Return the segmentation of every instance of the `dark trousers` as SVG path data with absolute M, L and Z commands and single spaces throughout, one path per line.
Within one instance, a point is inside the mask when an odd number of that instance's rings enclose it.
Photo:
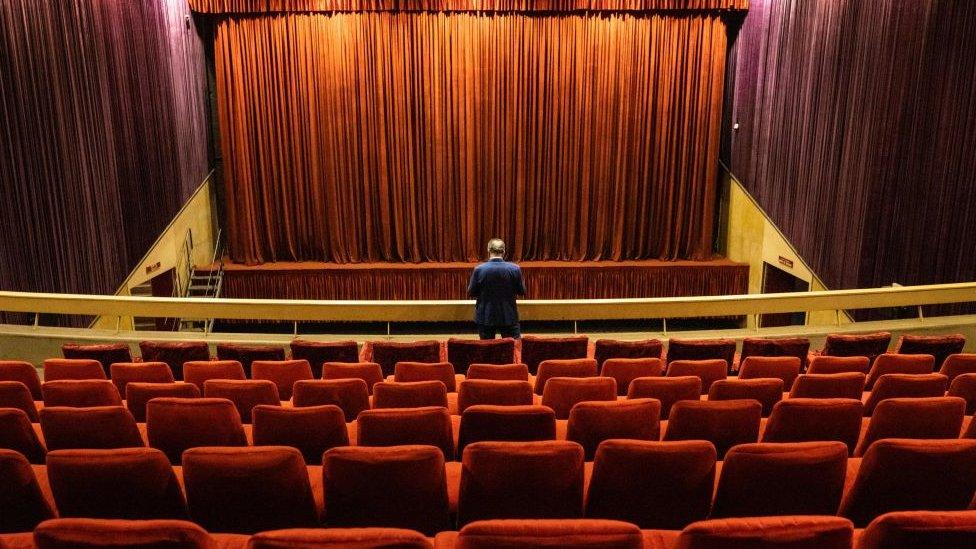
M 502 338 L 509 338 L 520 339 L 521 336 L 519 324 L 508 326 L 496 326 L 480 325 L 479 323 L 478 327 L 480 339 L 485 340 L 495 339 L 496 334 L 500 333 Z

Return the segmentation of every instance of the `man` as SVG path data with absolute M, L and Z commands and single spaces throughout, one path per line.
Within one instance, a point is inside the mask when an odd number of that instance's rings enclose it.
M 478 265 L 473 271 L 468 288 L 468 294 L 476 299 L 475 319 L 481 339 L 494 339 L 497 332 L 503 337 L 520 338 L 519 318 L 516 303 L 516 296 L 524 296 L 526 292 L 520 268 L 513 263 L 504 261 L 505 244 L 502 240 L 495 238 L 489 241 L 488 246 L 489 260 Z

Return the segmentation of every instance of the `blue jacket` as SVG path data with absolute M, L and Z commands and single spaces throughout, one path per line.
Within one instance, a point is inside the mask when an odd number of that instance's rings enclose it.
M 468 288 L 468 294 L 476 299 L 475 322 L 480 325 L 493 326 L 513 326 L 519 322 L 515 296 L 524 296 L 526 292 L 520 269 L 516 264 L 507 262 L 499 257 L 480 264 L 473 271 Z

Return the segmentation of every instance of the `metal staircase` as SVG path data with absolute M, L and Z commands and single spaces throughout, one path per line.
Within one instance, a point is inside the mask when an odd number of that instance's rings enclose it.
M 184 247 L 186 257 L 181 262 L 184 284 L 178 286 L 181 290 L 180 296 L 188 298 L 219 298 L 222 291 L 224 272 L 224 265 L 221 242 L 221 232 L 218 231 L 211 264 L 203 268 L 193 266 L 190 254 L 192 250 L 192 239 L 189 248 Z M 213 327 L 214 319 L 192 318 L 180 318 L 178 324 L 178 330 L 209 333 Z

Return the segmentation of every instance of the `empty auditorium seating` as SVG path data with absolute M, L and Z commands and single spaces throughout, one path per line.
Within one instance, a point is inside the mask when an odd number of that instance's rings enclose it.
M 773 378 L 782 379 L 784 391 L 790 391 L 801 370 L 801 361 L 796 357 L 779 356 L 781 357 L 752 356 L 741 360 L 738 375 L 738 379 Z
M 324 454 L 322 471 L 325 500 L 324 523 L 330 527 L 346 527 L 380 526 L 412 529 L 430 535 L 449 527 L 448 500 L 444 459 L 441 452 L 429 446 L 408 445 L 385 448 L 343 447 L 331 449 Z
M 445 407 L 424 407 L 419 408 L 402 409 L 396 408 L 367 410 L 360 414 L 357 423 L 357 438 L 359 446 L 431 445 L 441 450 L 447 460 L 454 456 L 454 443 L 450 415 Z
M 959 375 L 952 381 L 947 392 L 947 396 L 954 396 L 962 398 L 966 401 L 966 415 L 973 415 L 976 411 L 976 373 Z
M 888 398 L 929 397 L 939 397 L 944 396 L 948 387 L 948 378 L 941 374 L 931 373 L 927 374 L 883 374 L 876 382 L 865 404 L 865 415 L 870 416 L 879 402 Z
M 891 335 L 888 331 L 868 334 L 830 334 L 826 337 L 824 347 L 821 354 L 827 356 L 864 356 L 872 363 L 877 356 L 886 352 L 890 343 Z
M 544 441 L 540 442 L 479 442 L 468 445 L 463 454 L 458 509 L 459 527 L 477 520 L 501 518 L 577 518 L 583 514 L 583 448 L 576 443 L 567 441 Z
M 886 374 L 930 374 L 933 370 L 933 364 L 934 358 L 930 355 L 918 355 L 890 354 L 886 353 L 877 356 L 867 377 L 866 386 L 866 390 L 870 391 L 879 377 Z
M 729 450 L 725 457 L 711 514 L 712 518 L 798 515 L 832 515 L 836 513 L 842 496 L 847 468 L 848 448 L 840 442 L 799 442 L 795 443 L 764 443 L 739 445 Z
M 858 372 L 848 372 L 844 373 L 829 373 L 818 374 L 810 373 L 799 376 L 796 380 L 790 393 L 790 398 L 841 398 L 860 399 L 862 395 L 866 381 L 866 374 Z
M 708 360 L 677 360 L 669 363 L 666 375 L 669 377 L 684 376 L 698 376 L 701 380 L 701 390 L 702 394 L 707 394 L 713 382 L 727 378 L 728 363 L 721 359 L 710 359 Z
M 61 348 L 63 357 L 67 359 L 89 359 L 98 361 L 102 367 L 104 373 L 107 377 L 110 370 L 110 366 L 115 363 L 125 363 L 132 362 L 132 357 L 128 344 L 124 343 L 92 344 L 83 344 L 65 343 Z
M 394 381 L 399 382 L 440 381 L 445 385 L 447 392 L 457 392 L 457 384 L 454 366 L 448 362 L 427 363 L 411 362 L 400 362 L 395 365 Z
M 84 408 L 46 407 L 40 411 L 40 423 L 48 451 L 63 449 L 104 449 L 140 447 L 145 445 L 132 414 L 122 406 L 105 406 Z
M 936 370 L 940 369 L 947 357 L 953 354 L 962 353 L 967 338 L 961 334 L 954 334 L 930 336 L 926 336 L 905 334 L 900 337 L 895 347 L 895 353 L 902 354 L 928 354 L 934 357 L 934 366 Z
M 200 446 L 246 446 L 247 442 L 239 413 L 232 402 L 226 399 L 210 398 L 187 399 L 186 398 L 153 398 L 147 403 L 146 418 L 147 437 L 150 446 L 162 450 L 173 464 L 179 464 L 184 450 Z
M 594 345 L 594 357 L 601 369 L 607 359 L 637 359 L 654 358 L 661 359 L 663 352 L 663 343 L 657 339 L 638 340 L 632 341 L 627 340 L 597 339 Z
M 616 549 L 641 549 L 644 545 L 641 532 L 635 525 L 618 521 L 594 519 L 560 520 L 548 519 L 523 519 L 519 520 L 485 520 L 466 525 L 458 532 L 447 532 L 437 535 L 436 547 L 462 547 L 468 549 L 520 548 L 527 549 L 540 549 L 548 547 L 558 547 L 564 549 L 589 549 L 593 548 Z
M 414 530 L 394 528 L 366 527 L 368 528 L 287 529 L 264 532 L 251 536 L 248 542 L 248 549 L 275 549 L 292 548 L 345 549 L 360 548 L 379 549 L 383 548 L 410 549 L 430 549 L 431 544 L 423 534 Z
M 133 415 L 137 422 L 146 422 L 146 406 L 151 399 L 161 397 L 182 398 L 191 399 L 200 397 L 202 393 L 196 385 L 188 383 L 151 383 L 129 382 L 126 388 L 126 406 Z
M 670 365 L 675 361 L 684 360 L 698 361 L 705 360 L 725 360 L 726 369 L 730 369 L 734 361 L 736 346 L 735 341 L 731 339 L 685 339 L 671 338 L 668 343 L 666 358 L 666 364 L 670 370 Z
M 758 442 L 758 438 L 762 407 L 756 400 L 744 400 L 712 401 L 679 401 L 672 406 L 667 428 L 663 440 L 707 440 L 715 445 L 720 460 L 730 448 L 738 444 Z
M 602 362 L 600 375 L 604 377 L 610 377 L 616 380 L 618 395 L 623 396 L 627 394 L 631 382 L 635 379 L 643 377 L 657 377 L 662 376 L 663 364 L 660 358 L 609 358 Z
M 111 380 L 122 396 L 126 395 L 126 385 L 131 382 L 148 383 L 173 383 L 174 379 L 172 372 L 167 364 L 162 362 L 117 362 L 110 366 Z
M 46 407 L 62 406 L 73 407 L 113 406 L 122 406 L 122 401 L 117 389 L 110 381 L 93 379 L 79 380 L 66 380 L 46 382 L 42 384 L 42 394 Z
M 258 446 L 290 446 L 299 450 L 308 465 L 320 464 L 322 455 L 328 449 L 349 444 L 348 432 L 346 426 L 343 411 L 335 405 L 328 405 L 294 408 L 287 408 L 279 406 L 260 405 L 253 407 L 253 445 Z
M 960 510 L 967 509 L 976 491 L 976 440 L 922 440 L 888 439 L 875 442 L 865 453 L 852 485 L 845 495 L 840 507 L 839 514 L 852 520 L 857 527 L 864 527 L 877 517 L 887 512 L 913 510 Z
M 867 375 L 871 367 L 871 361 L 868 357 L 860 356 L 850 356 L 840 357 L 820 355 L 812 357 L 806 373 L 810 374 L 861 373 Z
M 764 430 L 762 441 L 780 443 L 818 441 L 838 441 L 847 445 L 848 453 L 853 453 L 860 435 L 863 412 L 863 403 L 858 399 L 790 398 L 775 405 Z
M 294 384 L 298 381 L 313 379 L 311 367 L 305 359 L 298 360 L 266 361 L 253 361 L 252 366 L 252 379 L 272 381 L 276 385 L 280 399 L 286 401 L 292 398 Z
M 319 520 L 304 460 L 295 448 L 270 446 L 243 448 L 191 448 L 184 453 L 182 463 L 187 502 L 191 519 L 208 530 L 215 532 L 248 534 L 266 530 L 316 526 Z
M 696 401 L 700 399 L 702 382 L 698 376 L 675 376 L 660 378 L 639 378 L 632 381 L 627 394 L 627 399 L 644 398 L 653 398 L 661 401 L 661 418 L 667 418 L 674 403 L 681 400 L 692 400 Z
M 549 379 L 546 383 L 542 398 L 542 405 L 552 408 L 557 419 L 568 419 L 570 411 L 576 403 L 588 401 L 616 401 L 616 383 L 614 379 L 601 377 L 579 378 L 555 377 Z
M 280 401 L 277 391 L 277 387 L 273 382 L 266 380 L 231 380 L 214 379 L 204 382 L 204 397 L 229 400 L 233 403 L 239 414 L 243 423 L 252 423 L 252 409 L 258 405 L 267 405 L 280 406 Z
M 247 377 L 250 378 L 252 374 L 252 365 L 254 361 L 282 361 L 286 359 L 284 348 L 274 345 L 252 345 L 225 343 L 220 343 L 216 345 L 216 351 L 217 359 L 223 361 L 227 360 L 240 362 Z
M 206 381 L 215 379 L 230 380 L 243 380 L 247 379 L 244 369 L 240 362 L 235 360 L 219 360 L 215 361 L 189 361 L 184 364 L 183 379 L 186 383 L 190 383 L 196 385 L 202 394 L 204 391 L 204 385 Z
M 372 361 L 380 365 L 383 376 L 393 375 L 396 363 L 403 362 L 437 363 L 441 361 L 440 354 L 441 346 L 438 341 L 431 340 L 427 341 L 405 342 L 375 341 L 371 343 L 372 353 Z
M 330 379 L 328 380 L 315 380 L 299 381 L 294 384 L 293 406 L 297 408 L 302 407 L 328 405 L 336 405 L 343 411 L 346 423 L 356 419 L 360 412 L 370 408 L 369 396 L 366 382 L 361 379 Z
M 851 521 L 838 517 L 816 516 L 788 516 L 784 517 L 760 517 L 717 519 L 698 522 L 690 525 L 682 531 L 674 546 L 686 549 L 752 548 L 759 549 L 848 549 L 852 546 L 853 528 Z
M 399 382 L 382 382 L 374 385 L 373 408 L 411 408 L 435 406 L 448 407 L 447 391 L 444 383 L 437 381 Z
M 24 456 L 14 450 L 0 449 L 0 511 L 0 533 L 25 532 L 33 530 L 40 522 L 54 517 L 53 511 L 43 496 L 32 468 Z
M 457 373 L 466 374 L 471 364 L 509 364 L 514 362 L 515 352 L 515 340 L 510 338 L 486 340 L 478 340 L 451 338 L 446 342 L 447 352 L 447 361 L 453 364 Z
M 0 381 L 15 381 L 23 383 L 29 390 L 34 400 L 42 400 L 41 385 L 37 371 L 31 363 L 20 361 L 0 361 Z
M 866 430 L 855 451 L 854 456 L 862 456 L 875 441 L 887 438 L 920 439 L 935 439 L 958 438 L 962 426 L 965 409 L 965 401 L 957 397 L 940 397 L 938 398 L 898 398 L 882 400 L 876 407 Z
M 362 362 L 358 363 L 324 363 L 322 369 L 322 379 L 361 379 L 366 382 L 368 394 L 373 395 L 373 385 L 384 380 L 383 371 L 379 364 L 372 362 Z
M 580 378 L 593 377 L 597 375 L 597 362 L 592 359 L 582 358 L 580 359 L 556 359 L 544 360 L 539 364 L 536 376 L 534 390 L 535 394 L 542 396 L 546 382 L 551 378 L 556 377 L 571 377 Z
M 887 513 L 880 516 L 871 522 L 858 538 L 857 549 L 873 549 L 923 547 L 937 547 L 941 549 L 965 549 L 976 547 L 976 511 L 904 511 Z
M 59 516 L 116 519 L 187 519 L 186 502 L 174 471 L 165 455 L 157 449 L 143 447 L 108 450 L 54 450 L 47 457 L 47 474 Z
M 948 377 L 951 383 L 957 376 L 969 373 L 976 373 L 976 354 L 955 354 L 947 357 L 939 371 Z
M 44 378 L 45 382 L 64 380 L 92 380 L 99 379 L 103 380 L 108 378 L 106 371 L 97 360 L 89 359 L 46 359 L 43 364 Z
M 461 382 L 458 392 L 458 413 L 462 414 L 468 407 L 476 405 L 489 405 L 504 406 L 527 405 L 533 404 L 533 395 L 532 386 L 526 381 L 501 381 L 481 379 L 470 379 Z
M 34 532 L 34 541 L 38 549 L 99 549 L 108 547 L 134 549 L 205 549 L 224 546 L 231 547 L 245 545 L 247 540 L 247 536 L 210 535 L 201 527 L 191 522 L 174 520 L 118 520 L 79 518 L 63 518 L 45 521 Z
M 586 358 L 588 350 L 588 337 L 584 336 L 556 337 L 540 337 L 527 335 L 522 337 L 520 341 L 521 349 L 521 363 L 525 363 L 531 374 L 535 375 L 540 364 L 545 360 Z
M 297 339 L 290 343 L 292 359 L 308 361 L 314 378 L 322 378 L 322 365 L 327 362 L 352 363 L 359 362 L 359 347 L 355 341 L 322 342 Z
M 632 400 L 581 402 L 571 408 L 567 428 L 567 439 L 579 443 L 584 449 L 585 459 L 592 460 L 600 443 L 609 439 L 660 440 L 660 402 L 653 399 L 632 399 Z
M 762 414 L 765 418 L 770 414 L 774 405 L 782 399 L 783 393 L 783 380 L 776 378 L 759 378 L 755 379 L 729 379 L 714 381 L 708 393 L 708 400 L 713 401 L 747 399 L 757 400 L 762 406 Z
M 533 441 L 556 440 L 556 419 L 553 410 L 545 406 L 526 405 L 522 406 L 507 406 L 475 405 L 466 408 L 461 416 L 457 449 L 458 456 L 462 455 L 466 446 L 472 443 L 484 441 Z
M 38 422 L 37 408 L 27 386 L 20 382 L 14 381 L 0 381 L 0 408 L 13 408 L 21 410 L 27 415 L 31 422 Z
M 32 463 L 37 464 L 44 464 L 46 449 L 39 439 L 37 434 L 34 430 L 28 417 L 22 410 L 11 408 L 0 408 L 0 448 L 16 451 Z
M 785 338 L 743 338 L 739 361 L 741 366 L 749 357 L 795 357 L 800 360 L 800 371 L 806 371 L 808 364 L 808 358 L 810 343 L 809 339 L 805 337 L 789 337 Z
M 204 341 L 166 341 L 162 342 L 144 341 L 139 344 L 143 361 L 150 362 L 165 362 L 170 366 L 175 379 L 179 381 L 183 380 L 183 364 L 190 361 L 210 361 L 210 354 L 208 344 Z

